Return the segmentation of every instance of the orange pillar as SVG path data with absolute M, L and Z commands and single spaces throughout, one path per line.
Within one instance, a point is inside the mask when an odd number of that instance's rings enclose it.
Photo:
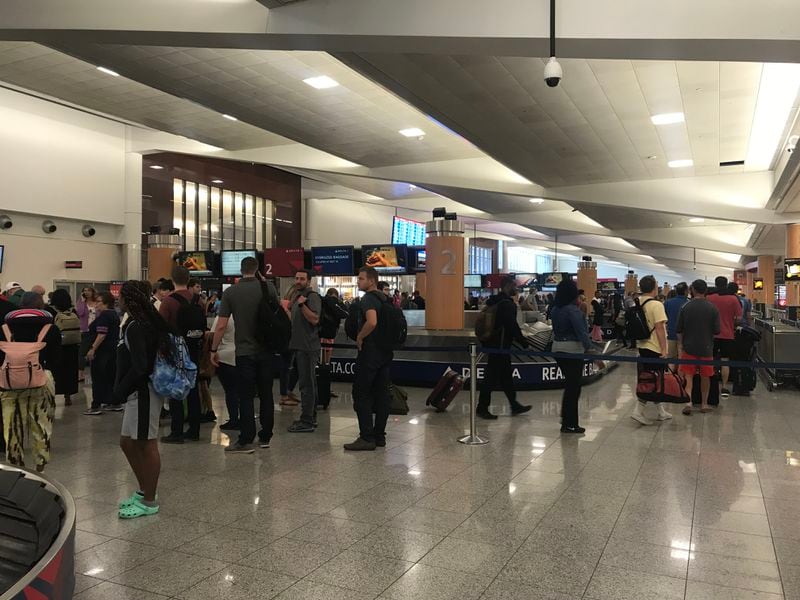
M 464 326 L 463 294 L 464 290 L 464 231 L 463 224 L 454 220 L 436 219 L 427 223 L 426 256 L 426 330 L 462 330 Z
M 638 278 L 636 274 L 630 271 L 626 276 L 624 284 L 624 290 L 626 295 L 632 292 L 638 292 Z
M 172 272 L 175 262 L 173 258 L 176 252 L 180 251 L 181 245 L 180 236 L 176 235 L 160 234 L 150 234 L 147 238 L 147 266 L 148 272 L 147 277 L 150 282 L 155 282 L 161 278 L 171 278 Z
M 788 224 L 786 230 L 786 239 L 785 260 L 794 259 L 800 259 L 800 224 Z M 800 280 L 792 279 L 787 277 L 786 282 L 786 294 L 787 306 L 800 306 Z
M 597 263 L 592 261 L 580 261 L 577 266 L 577 285 L 579 289 L 583 289 L 589 306 L 589 314 L 593 314 L 593 305 L 590 303 L 597 289 Z
M 754 284 L 754 280 L 756 275 L 755 272 L 747 271 L 745 277 L 745 285 L 743 291 L 746 297 L 752 300 L 755 298 L 755 293 L 753 289 Z
M 775 261 L 774 256 L 768 255 L 758 256 L 758 272 L 757 276 L 763 279 L 764 287 L 763 291 L 759 295 L 759 301 L 764 303 L 768 307 L 774 306 L 775 300 L 774 294 L 775 292 Z

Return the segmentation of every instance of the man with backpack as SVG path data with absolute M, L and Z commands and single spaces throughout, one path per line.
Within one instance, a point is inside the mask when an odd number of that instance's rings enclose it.
M 274 323 L 272 319 L 284 318 L 288 323 L 288 318 L 280 305 L 278 294 L 272 283 L 260 281 L 257 277 L 258 263 L 254 257 L 246 257 L 241 262 L 242 279 L 224 292 L 218 316 L 217 324 L 211 346 L 211 359 L 215 367 L 219 365 L 218 348 L 232 315 L 235 319 L 236 325 L 235 334 L 236 372 L 239 385 L 240 415 L 240 435 L 238 441 L 228 446 L 225 452 L 250 454 L 254 452 L 252 445 L 256 435 L 254 405 L 254 399 L 257 388 L 260 400 L 259 416 L 261 428 L 258 434 L 260 447 L 269 448 L 273 432 L 274 416 L 272 355 L 285 351 L 284 342 L 288 345 L 288 325 L 282 333 L 281 340 L 271 339 L 264 329 Z
M 480 327 L 476 324 L 476 333 L 482 343 L 490 347 L 509 351 L 515 341 L 525 348 L 529 347 L 528 343 L 523 336 L 517 321 L 517 305 L 515 299 L 517 292 L 515 279 L 504 276 L 499 293 L 490 298 L 480 320 L 486 319 L 485 332 L 479 331 Z M 494 387 L 499 383 L 509 402 L 513 417 L 531 410 L 531 406 L 517 402 L 513 379 L 513 371 L 510 352 L 502 353 L 489 353 L 484 379 L 481 383 L 480 395 L 476 412 L 477 416 L 489 420 L 498 419 L 497 415 L 490 412 L 491 394 Z
M 664 305 L 656 299 L 658 288 L 656 280 L 651 274 L 642 278 L 639 283 L 641 294 L 632 308 L 628 309 L 626 320 L 629 337 L 639 341 L 639 357 L 662 358 L 668 358 L 668 345 L 666 325 L 668 320 Z M 643 411 L 645 403 L 641 401 L 637 401 L 631 418 L 644 425 L 653 425 L 652 421 L 645 417 Z M 659 372 L 664 371 L 666 365 L 658 364 L 643 364 L 639 363 L 639 371 Z M 662 421 L 670 420 L 672 416 L 665 408 L 663 403 L 655 402 L 658 412 L 657 420 Z
M 292 321 L 291 338 L 289 347 L 294 353 L 301 394 L 301 417 L 288 428 L 289 433 L 313 433 L 316 427 L 316 415 L 317 393 L 316 370 L 319 359 L 321 346 L 319 332 L 319 326 L 322 307 L 321 296 L 310 288 L 312 274 L 303 268 L 296 272 L 295 279 L 296 295 L 291 309 Z
M 172 271 L 172 279 L 176 291 L 163 299 L 159 308 L 159 313 L 173 330 L 185 340 L 191 360 L 198 366 L 202 348 L 203 336 L 207 328 L 205 313 L 192 291 L 188 289 L 190 274 L 184 266 L 176 265 Z M 169 435 L 161 438 L 162 443 L 182 444 L 186 441 L 199 441 L 201 411 L 199 393 L 196 381 L 187 398 L 188 412 L 188 428 L 184 433 L 184 418 L 183 401 L 178 399 L 170 399 L 171 430 Z
M 357 414 L 359 425 L 359 437 L 352 443 L 344 444 L 344 449 L 350 451 L 371 451 L 386 445 L 386 425 L 389 417 L 390 401 L 390 368 L 393 357 L 391 346 L 381 336 L 387 324 L 388 311 L 394 307 L 384 293 L 378 290 L 378 273 L 373 267 L 365 267 L 359 270 L 358 279 L 359 290 L 366 293 L 357 304 L 357 332 L 355 340 L 358 348 L 353 389 L 354 410 Z M 348 326 L 348 336 L 353 333 Z

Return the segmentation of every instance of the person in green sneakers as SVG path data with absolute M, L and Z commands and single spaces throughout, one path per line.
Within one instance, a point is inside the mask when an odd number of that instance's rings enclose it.
M 159 510 L 156 492 L 161 466 L 158 439 L 160 412 L 165 400 L 156 393 L 150 381 L 157 354 L 171 361 L 173 345 L 170 338 L 170 327 L 152 305 L 140 282 L 129 281 L 123 284 L 120 294 L 120 307 L 128 316 L 122 334 L 122 342 L 117 349 L 117 378 L 114 390 L 115 402 L 124 403 L 124 409 L 120 445 L 138 481 L 139 489 L 119 504 L 119 518 L 129 519 L 156 514 Z

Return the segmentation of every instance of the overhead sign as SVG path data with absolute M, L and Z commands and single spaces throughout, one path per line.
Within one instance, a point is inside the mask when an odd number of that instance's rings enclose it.
M 269 248 L 264 251 L 264 275 L 276 277 L 294 277 L 297 271 L 304 268 L 304 252 L 303 248 Z
M 327 276 L 342 275 L 352 276 L 354 273 L 354 246 L 330 246 L 328 247 L 312 247 L 312 266 L 313 270 L 320 274 Z
M 83 263 L 83 262 L 79 260 L 74 260 L 76 261 L 65 261 L 65 268 L 68 269 L 82 269 Z

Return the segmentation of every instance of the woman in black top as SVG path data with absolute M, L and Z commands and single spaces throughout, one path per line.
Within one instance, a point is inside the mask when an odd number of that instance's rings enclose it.
M 86 357 L 91 364 L 92 388 L 92 401 L 91 406 L 84 414 L 93 416 L 102 415 L 101 407 L 106 406 L 108 410 L 117 411 L 123 411 L 121 404 L 112 404 L 112 396 L 115 377 L 116 359 L 116 348 L 119 337 L 120 323 L 119 317 L 114 309 L 115 301 L 113 295 L 109 292 L 101 292 L 97 297 L 97 316 L 91 324 L 89 329 L 92 342 Z
M 599 290 L 595 292 L 595 296 L 591 302 L 593 310 L 591 337 L 593 341 L 600 343 L 603 339 L 602 334 L 602 327 L 604 323 L 604 307 L 602 301 L 602 295 Z
M 71 332 L 61 331 L 62 336 L 61 357 L 55 368 L 52 370 L 55 382 L 55 395 L 64 395 L 66 407 L 72 404 L 71 396 L 78 393 L 79 383 L 79 351 L 81 339 L 79 318 L 75 312 L 69 292 L 63 289 L 55 289 L 51 295 L 51 305 L 55 312 L 55 321 L 58 326 L 68 319 L 73 322 L 77 330 Z M 67 343 L 73 337 L 77 338 L 76 343 Z

